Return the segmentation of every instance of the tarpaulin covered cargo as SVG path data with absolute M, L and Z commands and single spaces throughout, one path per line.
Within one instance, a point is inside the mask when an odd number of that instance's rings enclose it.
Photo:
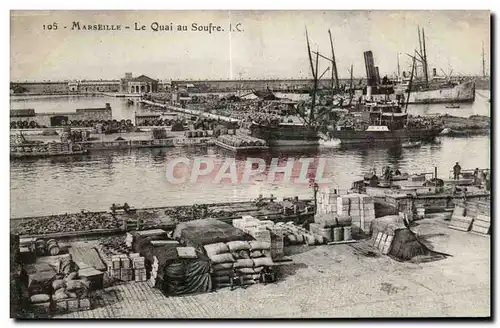
M 175 247 L 157 247 L 152 250 L 151 256 L 155 256 L 158 262 L 157 277 L 157 283 L 156 287 L 160 288 L 166 295 L 177 295 L 199 293 L 211 291 L 212 287 L 212 283 L 210 273 L 210 263 L 208 257 L 199 251 L 196 251 L 197 258 L 184 258 Z
M 417 235 L 406 226 L 404 219 L 397 215 L 389 215 L 374 220 L 371 224 L 372 240 L 377 247 L 385 254 L 396 260 L 401 261 L 426 262 L 444 259 L 448 254 L 437 252 L 430 249 L 423 243 L 419 239 Z
M 242 230 L 236 228 L 231 225 L 215 219 L 203 219 L 178 224 L 174 232 L 173 237 L 188 246 L 191 246 L 200 249 L 205 245 L 221 242 L 225 243 L 233 241 L 253 240 L 253 238 Z

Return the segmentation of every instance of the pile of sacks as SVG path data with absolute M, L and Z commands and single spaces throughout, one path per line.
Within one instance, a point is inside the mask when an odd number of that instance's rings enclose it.
M 324 244 L 326 241 L 323 236 L 319 234 L 305 229 L 301 227 L 297 226 L 292 222 L 285 223 L 278 223 L 275 225 L 283 230 L 284 239 L 288 245 L 298 245 L 302 244 L 313 245 L 317 245 Z
M 270 243 L 259 241 L 253 241 L 235 241 L 224 243 L 218 243 L 205 245 L 204 248 L 211 261 L 211 265 L 212 279 L 214 288 L 219 288 L 231 286 L 235 284 L 244 285 L 248 285 L 258 283 L 261 279 L 261 274 L 265 267 L 272 267 L 274 263 L 271 256 Z
M 90 282 L 86 279 L 78 279 L 78 272 L 72 272 L 63 279 L 58 279 L 53 281 L 52 286 L 53 292 L 52 299 L 54 303 L 55 311 L 58 312 L 77 311 L 90 309 L 90 300 L 88 296 L 88 292 L 90 287 Z

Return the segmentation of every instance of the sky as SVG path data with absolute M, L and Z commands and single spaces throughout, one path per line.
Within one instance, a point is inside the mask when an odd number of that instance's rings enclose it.
M 412 53 L 418 46 L 417 26 L 425 29 L 428 62 L 430 68 L 437 67 L 436 71 L 464 75 L 480 75 L 482 70 L 482 42 L 484 47 L 487 70 L 489 73 L 490 33 L 490 13 L 486 11 L 462 11 L 11 11 L 11 70 L 11 81 L 73 80 L 78 79 L 117 79 L 130 71 L 136 76 L 143 74 L 156 79 L 247 79 L 306 78 L 311 77 L 306 45 L 305 30 L 307 26 L 312 49 L 330 57 L 331 51 L 327 29 L 331 30 L 338 70 L 340 78 L 349 78 L 348 69 L 352 64 L 354 77 L 365 77 L 363 51 L 372 50 L 381 75 L 393 75 L 397 70 L 398 52 L 402 69 L 410 70 L 410 61 L 406 53 Z M 121 25 L 121 30 L 105 31 L 71 29 L 76 21 L 81 26 L 91 24 Z M 220 26 L 221 31 L 191 31 L 193 23 L 203 26 L 213 25 Z M 152 31 L 153 23 L 164 26 L 173 26 L 175 31 Z M 329 62 L 320 58 L 319 67 L 320 73 L 327 69 Z M 177 25 L 187 26 L 188 31 L 177 31 Z M 136 23 L 139 28 L 144 25 L 146 30 L 135 30 Z M 57 23 L 57 29 L 47 29 Z M 230 23 L 234 31 L 229 31 Z

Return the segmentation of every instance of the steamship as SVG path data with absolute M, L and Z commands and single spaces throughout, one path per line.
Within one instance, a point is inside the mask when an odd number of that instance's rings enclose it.
M 429 77 L 429 69 L 427 59 L 426 42 L 424 29 L 418 28 L 420 51 L 415 51 L 415 59 L 420 65 L 415 66 L 415 73 L 411 84 L 410 79 L 403 74 L 403 78 L 395 85 L 394 90 L 396 97 L 401 96 L 410 104 L 424 104 L 447 103 L 469 103 L 475 101 L 475 80 L 463 81 L 453 81 L 450 76 L 445 77 L 437 75 L 436 67 L 432 69 L 432 77 Z

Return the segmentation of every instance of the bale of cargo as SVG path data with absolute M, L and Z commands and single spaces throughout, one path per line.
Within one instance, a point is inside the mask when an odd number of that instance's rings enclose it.
M 206 253 L 209 257 L 213 255 L 224 254 L 222 253 L 227 253 L 229 252 L 229 248 L 227 244 L 220 242 L 221 243 L 216 243 L 212 244 L 204 245 L 204 248 Z
M 210 219 L 195 220 L 178 224 L 174 230 L 173 237 L 186 245 L 200 249 L 205 245 L 222 242 L 227 243 L 233 241 L 249 241 L 254 239 L 251 236 L 241 230 L 236 228 L 231 225 L 218 220 L 209 218 Z
M 333 228 L 333 241 L 336 242 L 343 241 L 344 239 L 344 228 L 342 227 L 337 227 Z
M 352 227 L 348 226 L 350 227 L 345 226 L 347 227 L 343 227 L 344 231 L 343 230 L 344 234 L 344 240 L 349 241 L 347 240 L 352 240 Z
M 197 258 L 186 258 L 180 257 L 176 248 L 167 246 L 153 248 L 149 254 L 144 254 L 148 262 L 153 261 L 154 256 L 157 260 L 157 267 L 154 279 L 157 288 L 161 289 L 166 295 L 177 295 L 207 292 L 212 289 L 212 279 L 210 273 L 210 262 L 207 256 L 196 250 Z
M 323 238 L 323 240 L 327 242 L 331 242 L 333 240 L 332 235 L 332 228 L 318 228 L 317 233 L 319 235 Z M 336 229 L 335 227 L 334 229 Z

